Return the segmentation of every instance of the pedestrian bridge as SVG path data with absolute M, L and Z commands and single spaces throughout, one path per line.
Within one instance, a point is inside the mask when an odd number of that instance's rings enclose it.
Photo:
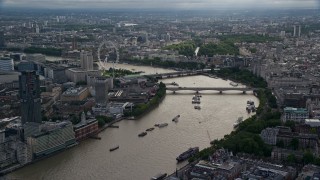
M 194 92 L 199 93 L 201 91 L 219 91 L 217 92 L 221 93 L 225 91 L 239 91 L 245 93 L 248 91 L 253 91 L 258 90 L 257 88 L 243 87 L 166 87 L 166 90 L 171 91 L 174 93 L 177 91 L 196 91 Z

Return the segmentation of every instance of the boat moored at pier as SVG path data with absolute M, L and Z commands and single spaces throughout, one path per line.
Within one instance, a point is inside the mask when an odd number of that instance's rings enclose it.
M 243 121 L 243 117 L 238 117 L 237 121 L 232 125 L 234 126 L 232 127 L 237 128 L 242 121 Z
M 178 162 L 181 162 L 188 159 L 188 158 L 192 157 L 199 152 L 199 147 L 192 147 L 194 148 L 190 148 L 186 151 L 179 155 L 176 159 Z

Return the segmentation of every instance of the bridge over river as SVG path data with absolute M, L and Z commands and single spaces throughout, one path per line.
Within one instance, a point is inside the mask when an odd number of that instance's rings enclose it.
M 162 79 L 178 77 L 188 76 L 201 75 L 202 75 L 211 71 L 210 69 L 203 69 L 203 70 L 187 71 L 180 71 L 167 73 L 155 74 L 150 74 L 146 76 L 150 76 L 158 79 Z
M 217 92 L 221 93 L 225 91 L 243 91 L 241 92 L 246 93 L 248 91 L 254 91 L 258 90 L 258 88 L 242 87 L 166 87 L 166 90 L 171 91 L 175 93 L 177 91 L 185 91 L 187 90 L 196 91 L 194 92 L 199 93 L 201 91 L 209 91 L 207 90 L 215 91 L 219 91 Z

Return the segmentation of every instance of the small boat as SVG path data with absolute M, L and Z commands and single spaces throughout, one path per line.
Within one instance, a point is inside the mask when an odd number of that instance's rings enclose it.
M 248 100 L 247 103 L 249 105 L 254 105 L 254 101 L 250 100 Z
M 238 117 L 237 121 L 232 125 L 234 126 L 232 127 L 237 128 L 242 121 L 243 121 L 243 117 Z
M 175 86 L 179 86 L 176 82 L 172 82 L 171 85 Z
M 237 85 L 238 87 L 238 83 L 232 82 L 228 83 L 232 86 L 236 87 Z
M 158 127 L 160 128 L 168 126 L 168 123 L 161 123 L 163 124 L 159 124 Z
M 194 109 L 196 109 L 200 110 L 202 108 L 198 105 L 196 105 L 195 104 Z
M 254 104 L 250 105 L 249 103 L 246 108 L 247 112 L 250 113 L 251 112 L 255 112 L 256 110 L 256 108 Z
M 167 175 L 167 173 L 160 173 L 156 175 L 151 178 L 151 180 L 160 180 L 164 179 Z
M 111 152 L 116 150 L 119 149 L 119 145 L 110 149 L 108 150 Z
M 210 78 L 214 78 L 217 79 L 219 78 L 215 75 L 209 75 Z
M 192 99 L 192 100 L 199 101 L 200 101 L 200 95 L 194 95 Z
M 180 115 L 178 115 L 171 120 L 174 122 L 178 122 L 178 117 L 179 119 Z
M 147 132 L 143 132 L 139 134 L 138 133 L 138 137 L 144 137 L 146 134 L 147 136 Z
M 153 131 L 155 129 L 153 127 L 151 128 L 146 129 L 146 131 Z
M 202 102 L 199 100 L 192 100 L 192 104 L 200 104 Z

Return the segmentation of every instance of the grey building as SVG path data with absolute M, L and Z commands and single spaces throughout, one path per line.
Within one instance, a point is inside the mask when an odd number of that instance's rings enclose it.
M 67 82 L 67 77 L 65 72 L 66 68 L 64 67 L 59 66 L 52 64 L 47 64 L 49 65 L 45 65 L 44 71 L 44 75 L 46 78 L 53 79 L 51 80 L 55 83 L 59 83 L 61 84 Z
M 36 73 L 35 71 L 23 71 L 19 77 L 19 93 L 21 101 L 21 112 L 22 124 L 24 124 L 27 122 L 32 122 L 41 123 L 42 119 L 41 118 L 41 109 L 40 88 L 40 82 L 39 77 Z
M 80 60 L 81 68 L 85 70 L 93 70 L 93 56 L 91 52 L 82 51 L 80 54 Z
M 108 86 L 108 79 L 103 77 L 98 77 L 97 79 L 96 77 L 95 84 L 95 99 L 96 103 L 101 104 L 105 104 L 107 100 Z
M 263 130 L 262 129 L 260 136 L 263 141 L 267 144 L 272 145 L 276 145 L 277 141 L 277 137 L 279 130 L 278 128 L 267 128 Z

